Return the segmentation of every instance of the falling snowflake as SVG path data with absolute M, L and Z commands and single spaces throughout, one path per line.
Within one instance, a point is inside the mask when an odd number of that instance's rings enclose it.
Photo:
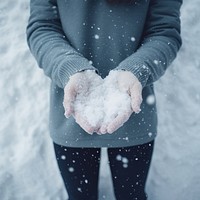
M 149 137 L 152 137 L 152 133 L 150 131 L 148 134 Z
M 64 156 L 63 154 L 61 157 L 62 160 L 65 160 L 66 158 L 65 154 Z
M 85 181 L 86 185 L 88 182 L 88 180 L 86 178 Z
M 151 105 L 155 104 L 155 96 L 153 95 L 149 95 L 146 100 L 147 104 Z
M 99 39 L 99 35 L 95 34 L 94 37 L 95 39 Z
M 127 158 L 125 157 L 123 157 L 122 160 L 123 163 L 126 164 L 129 162 Z
M 89 64 L 91 64 L 92 66 L 93 63 L 90 59 Z
M 152 61 L 154 62 L 154 64 L 158 65 L 159 63 L 159 61 L 157 60 Z
M 74 168 L 72 167 L 70 167 L 68 168 L 69 172 L 74 172 Z
M 128 164 L 123 164 L 124 169 L 125 168 L 128 168 Z
M 131 41 L 133 42 L 136 41 L 135 37 L 131 37 Z
M 117 155 L 116 158 L 116 160 L 121 161 L 122 160 L 122 156 L 121 155 Z

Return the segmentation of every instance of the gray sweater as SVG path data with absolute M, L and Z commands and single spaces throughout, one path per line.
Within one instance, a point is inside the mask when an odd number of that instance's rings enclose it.
M 182 0 L 134 0 L 130 3 L 111 4 L 104 0 L 31 0 L 30 7 L 30 17 L 27 29 L 27 36 L 28 44 L 32 53 L 36 59 L 40 68 L 42 68 L 47 76 L 51 78 L 50 101 L 50 134 L 54 142 L 61 145 L 75 147 L 119 147 L 136 145 L 146 143 L 153 140 L 156 136 L 157 132 L 157 115 L 155 102 L 148 104 L 148 97 L 154 94 L 153 83 L 161 77 L 174 59 L 181 45 L 180 30 L 180 21 L 179 17 Z M 131 71 L 139 80 L 142 84 L 143 88 L 143 102 L 141 106 L 141 112 L 138 114 L 133 114 L 127 122 L 120 128 L 112 134 L 98 135 L 96 134 L 90 135 L 83 130 L 75 121 L 73 117 L 67 119 L 64 117 L 63 98 L 63 90 L 69 79 L 69 77 L 77 72 L 89 69 L 96 69 L 102 77 L 106 77 L 110 70 L 114 70 L 121 69 Z

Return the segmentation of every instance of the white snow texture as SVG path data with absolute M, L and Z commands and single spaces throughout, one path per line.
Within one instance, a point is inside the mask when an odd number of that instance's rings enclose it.
M 0 70 L 0 125 L 0 200 L 65 200 L 67 196 L 55 160 L 52 144 L 48 132 L 49 88 L 50 81 L 46 78 L 41 70 L 37 66 L 27 47 L 25 36 L 25 28 L 27 23 L 29 8 L 29 1 L 23 0 L 9 0 L 0 2 Z M 200 200 L 200 127 L 199 123 L 200 119 L 200 83 L 199 79 L 200 75 L 200 42 L 199 38 L 200 32 L 200 14 L 199 10 L 200 4 L 199 0 L 184 1 L 181 14 L 182 22 L 182 29 L 183 45 L 176 60 L 166 73 L 156 84 L 156 91 L 159 120 L 158 134 L 151 168 L 146 188 L 149 195 L 149 200 Z M 103 199 L 114 200 L 110 174 L 107 161 L 106 149 L 103 149 L 102 160 L 100 172 L 99 199 Z M 151 97 L 150 102 L 154 101 Z
M 110 71 L 109 75 L 104 79 L 89 70 L 84 72 L 87 76 L 90 83 L 90 86 L 87 91 L 84 90 L 79 92 L 74 103 L 74 108 L 75 112 L 79 113 L 86 118 L 89 124 L 94 127 L 105 126 L 110 123 L 116 116 L 121 115 L 127 112 L 131 112 L 131 99 L 127 92 L 119 90 L 117 81 L 117 77 L 118 71 Z

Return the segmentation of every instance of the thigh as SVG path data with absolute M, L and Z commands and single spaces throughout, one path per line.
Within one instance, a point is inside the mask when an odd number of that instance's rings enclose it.
M 108 149 L 108 155 L 113 182 L 114 189 L 115 195 L 117 200 L 124 200 L 122 199 L 130 200 L 128 199 L 135 200 L 145 200 L 147 199 L 145 191 L 145 186 L 152 156 L 154 142 L 150 142 L 145 144 L 136 146 L 121 148 L 112 148 Z
M 61 146 L 54 143 L 54 148 L 59 169 L 65 185 L 67 192 L 68 192 L 69 200 L 97 200 L 98 196 L 98 180 L 99 174 L 100 152 L 100 148 L 74 148 Z

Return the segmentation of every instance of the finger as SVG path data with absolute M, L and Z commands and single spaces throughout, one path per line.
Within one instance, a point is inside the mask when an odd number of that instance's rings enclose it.
M 102 135 L 101 130 L 100 132 L 101 127 L 98 127 L 95 131 L 98 135 Z
M 64 96 L 63 105 L 65 109 L 65 116 L 68 117 L 73 114 L 74 110 L 73 106 L 74 100 L 75 102 L 76 94 L 77 94 L 75 88 L 70 84 L 66 86 L 64 90 Z
M 102 134 L 106 134 L 107 132 L 107 128 L 108 124 L 104 124 L 100 127 L 99 132 Z
M 138 113 L 141 111 L 140 106 L 142 102 L 142 88 L 138 85 L 135 86 L 130 89 L 131 103 L 131 105 L 133 112 Z
M 131 114 L 131 112 L 127 112 L 127 113 L 120 115 L 119 115 L 109 124 L 107 128 L 107 132 L 111 134 L 112 133 L 122 126 L 123 126 L 123 125 L 129 118 Z
M 92 135 L 95 131 L 95 127 L 93 127 L 89 124 L 87 120 L 79 114 L 75 114 L 74 119 L 75 117 L 76 122 L 80 125 L 83 130 Z
M 100 132 L 100 127 L 99 129 L 95 131 L 98 135 L 99 135 L 103 134 Z

